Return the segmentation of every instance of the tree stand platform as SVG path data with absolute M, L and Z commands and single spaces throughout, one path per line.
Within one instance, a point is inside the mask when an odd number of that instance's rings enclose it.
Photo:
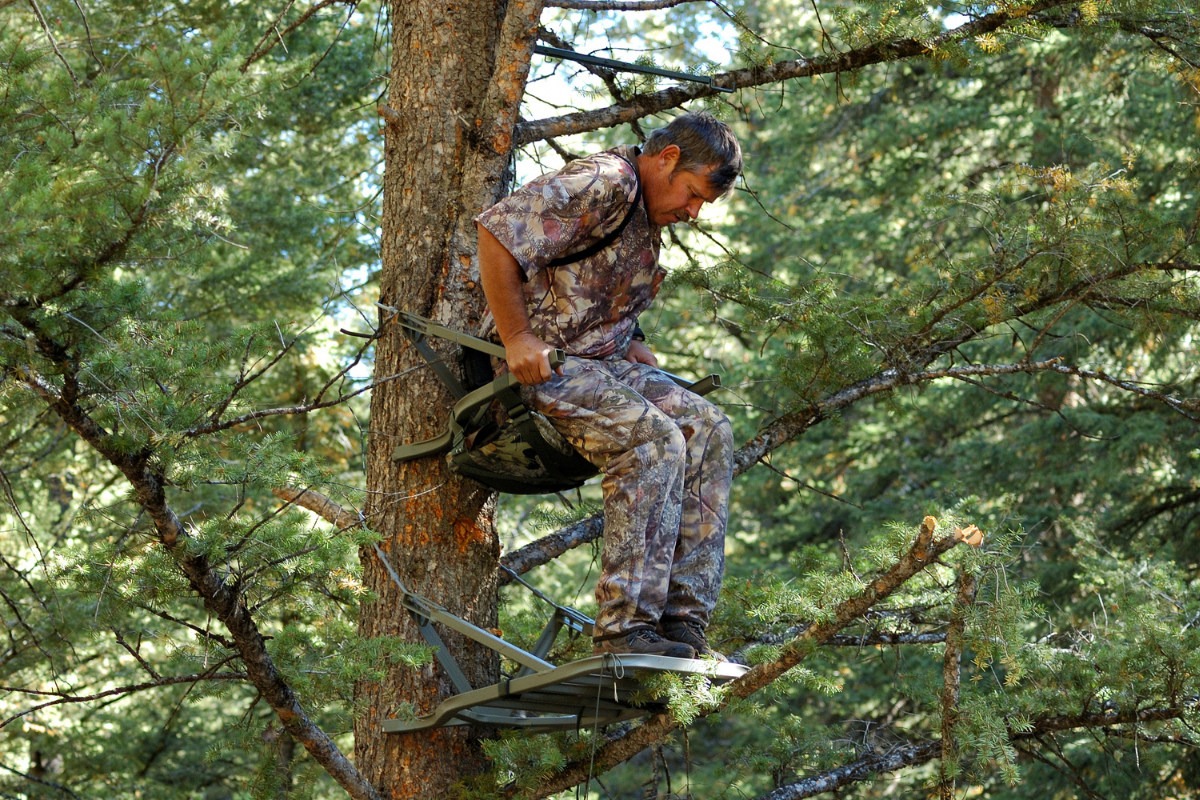
M 749 667 L 723 662 L 649 655 L 600 655 L 557 666 L 545 660 L 562 627 L 591 637 L 593 621 L 573 608 L 560 606 L 516 576 L 518 580 L 555 609 L 532 652 L 526 651 L 464 620 L 431 601 L 407 590 L 377 545 L 374 550 L 401 594 L 401 605 L 412 613 L 425 640 L 434 648 L 438 660 L 458 692 L 440 703 L 433 713 L 411 720 L 392 719 L 383 721 L 383 732 L 400 733 L 457 725 L 475 725 L 518 728 L 533 733 L 617 723 L 662 710 L 666 703 L 650 700 L 634 704 L 633 697 L 643 688 L 642 679 L 658 674 L 701 675 L 718 686 L 742 676 Z M 495 684 L 477 689 L 473 688 L 433 627 L 435 622 L 459 633 L 520 665 L 519 671 Z

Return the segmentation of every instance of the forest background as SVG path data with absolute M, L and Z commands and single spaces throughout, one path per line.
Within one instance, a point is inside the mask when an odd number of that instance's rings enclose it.
M 1200 212 L 1200 16 L 1186 0 L 982 3 L 619 0 L 453 4 L 161 2 L 0 0 L 0 264 L 0 620 L 0 796 L 29 798 L 440 797 L 877 797 L 1194 797 L 1200 790 L 1196 726 L 1200 556 L 1197 229 Z M 519 642 L 536 635 L 538 604 L 497 572 L 497 557 L 556 598 L 588 608 L 595 576 L 598 487 L 571 499 L 495 497 L 431 464 L 393 472 L 384 467 L 392 444 L 437 431 L 449 407 L 377 303 L 404 307 L 468 329 L 481 308 L 464 228 L 484 201 L 572 156 L 639 139 L 683 108 L 706 108 L 733 125 L 746 150 L 747 175 L 732 198 L 666 236 L 671 278 L 642 325 L 667 368 L 688 375 L 722 372 L 739 448 L 725 587 L 711 636 L 755 668 L 756 683 L 722 696 L 701 685 L 665 685 L 673 710 L 638 728 L 532 737 L 469 732 L 386 738 L 378 719 L 427 709 L 448 689 L 371 558 L 378 540 L 413 586 Z M 533 41 L 716 76 L 733 94 L 529 56 Z M 446 120 L 446 142 L 411 135 L 419 117 Z M 437 93 L 460 80 L 483 98 L 455 107 Z M 477 678 L 502 667 L 451 639 Z M 974 523 L 986 533 L 980 549 L 959 547 L 953 529 Z M 408 60 L 426 52 L 455 54 L 425 72 Z M 587 650 L 568 641 L 559 660 Z

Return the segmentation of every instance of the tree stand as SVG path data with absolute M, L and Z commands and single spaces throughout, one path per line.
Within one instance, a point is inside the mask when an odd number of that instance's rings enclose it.
M 750 668 L 731 663 L 650 655 L 601 655 L 557 666 L 545 660 L 562 627 L 591 637 L 593 621 L 577 610 L 555 604 L 535 589 L 536 596 L 554 606 L 554 613 L 530 653 L 458 617 L 424 597 L 407 590 L 376 544 L 375 552 L 399 590 L 401 605 L 412 613 L 425 640 L 435 649 L 436 656 L 458 693 L 444 700 L 431 714 L 412 720 L 390 719 L 383 722 L 384 733 L 401 733 L 455 725 L 479 725 L 518 728 L 534 733 L 574 729 L 584 726 L 613 724 L 662 710 L 666 704 L 652 699 L 635 703 L 632 699 L 641 688 L 642 679 L 661 673 L 704 676 L 714 684 L 723 684 L 742 676 Z M 521 665 L 519 671 L 496 684 L 474 690 L 434 628 L 434 621 L 451 629 Z

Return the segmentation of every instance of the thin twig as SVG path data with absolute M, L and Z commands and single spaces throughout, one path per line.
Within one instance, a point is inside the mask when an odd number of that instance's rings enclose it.
M 341 3 L 353 6 L 357 5 L 358 0 L 321 0 L 304 12 L 299 19 L 279 32 L 277 26 L 287 12 L 294 4 L 294 0 L 290 0 L 283 12 L 279 15 L 241 66 L 240 70 L 244 72 L 256 61 L 268 54 L 287 35 L 306 22 L 318 11 L 329 6 Z M 271 32 L 275 32 L 278 36 L 269 42 Z
M 23 773 L 0 762 L 0 768 L 32 782 L 50 787 L 69 795 L 77 800 L 82 800 L 77 794 L 61 784 L 45 780 L 27 773 Z
M 577 10 L 600 11 L 646 11 L 663 10 L 691 2 L 702 2 L 706 0 L 545 0 L 544 6 Z
M 63 693 L 24 689 L 20 687 L 0 686 L 0 690 L 22 694 L 52 697 L 56 699 L 32 707 L 13 715 L 0 723 L 0 730 L 15 720 L 46 707 L 69 703 L 79 703 L 90 702 L 117 695 L 123 695 L 161 687 L 212 680 L 248 680 L 247 673 L 201 673 L 184 676 L 171 676 L 140 684 L 118 687 L 94 694 L 82 696 Z
M 79 84 L 75 74 L 63 55 L 56 42 L 36 0 L 28 0 L 41 26 L 55 53 L 68 72 L 76 88 L 79 88 Z

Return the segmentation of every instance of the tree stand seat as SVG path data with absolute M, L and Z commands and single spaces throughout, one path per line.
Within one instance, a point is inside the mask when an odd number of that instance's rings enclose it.
M 574 729 L 583 726 L 615 724 L 664 709 L 665 702 L 633 698 L 643 689 L 643 679 L 658 674 L 699 675 L 718 685 L 741 677 L 749 667 L 725 662 L 650 655 L 603 654 L 557 666 L 545 660 L 562 627 L 591 638 L 593 621 L 575 609 L 557 604 L 516 576 L 518 580 L 555 609 L 531 653 L 453 614 L 424 597 L 407 590 L 377 545 L 373 549 L 399 591 L 401 604 L 412 614 L 424 639 L 434 648 L 436 657 L 453 684 L 457 693 L 441 702 L 432 713 L 415 719 L 387 719 L 382 726 L 384 733 L 400 733 L 460 725 L 475 725 L 516 728 L 532 733 Z M 437 622 L 521 665 L 517 671 L 496 684 L 474 689 L 432 625 Z
M 420 355 L 456 399 L 445 431 L 432 439 L 395 446 L 390 459 L 400 463 L 430 456 L 447 454 L 451 469 L 498 491 L 516 494 L 549 494 L 575 489 L 597 474 L 597 469 L 569 446 L 542 415 L 525 406 L 520 395 L 521 385 L 510 372 L 495 378 L 491 358 L 505 359 L 505 349 L 500 345 L 447 328 L 417 315 L 381 304 L 379 308 L 402 328 Z M 465 380 L 460 380 L 442 357 L 430 346 L 429 337 L 450 341 L 461 347 L 455 357 L 461 365 Z M 664 372 L 678 385 L 701 396 L 721 387 L 720 376 L 713 374 L 695 382 Z M 552 369 L 563 365 L 567 356 L 563 350 L 556 350 L 548 356 Z

